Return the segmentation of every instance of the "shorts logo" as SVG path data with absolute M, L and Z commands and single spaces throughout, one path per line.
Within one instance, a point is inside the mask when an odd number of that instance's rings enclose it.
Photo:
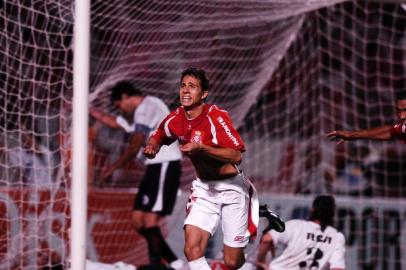
M 245 238 L 244 236 L 236 236 L 234 239 L 235 242 L 239 242 L 240 243 L 244 242 Z

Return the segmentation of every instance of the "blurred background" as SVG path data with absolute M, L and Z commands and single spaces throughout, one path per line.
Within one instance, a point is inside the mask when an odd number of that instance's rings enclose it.
M 118 113 L 110 101 L 110 87 L 120 80 L 130 80 L 147 95 L 154 95 L 164 100 L 172 109 L 178 106 L 178 91 L 180 75 L 185 68 L 192 66 L 206 69 L 211 83 L 208 101 L 228 110 L 248 148 L 241 167 L 258 189 L 262 200 L 268 202 L 286 218 L 305 216 L 299 210 L 309 205 L 314 195 L 326 193 L 336 195 L 340 213 L 336 224 L 347 236 L 349 269 L 406 269 L 406 258 L 402 251 L 406 246 L 406 184 L 406 146 L 396 141 L 356 141 L 337 145 L 326 138 L 326 133 L 336 129 L 363 129 L 396 122 L 395 95 L 406 90 L 406 11 L 399 2 L 326 0 L 305 1 L 275 0 L 240 1 L 217 0 L 205 1 L 155 0 L 144 1 L 92 0 L 91 5 L 91 35 L 90 106 L 114 114 Z M 74 2 L 70 0 L 5 0 L 0 3 L 0 109 L 0 214 L 1 218 L 0 263 L 2 269 L 16 269 L 38 265 L 45 267 L 67 264 L 71 151 L 72 78 Z M 89 140 L 89 235 L 88 258 L 105 262 L 121 260 L 138 265 L 145 260 L 144 242 L 134 235 L 133 243 L 123 243 L 134 233 L 126 222 L 135 192 L 145 168 L 137 159 L 115 172 L 111 180 L 101 188 L 99 177 L 103 168 L 115 159 L 127 145 L 128 135 L 90 119 L 88 136 Z M 179 210 L 183 209 L 194 171 L 188 159 L 184 158 Z M 179 221 L 184 213 L 180 210 L 172 218 Z M 167 230 L 182 231 L 180 224 Z

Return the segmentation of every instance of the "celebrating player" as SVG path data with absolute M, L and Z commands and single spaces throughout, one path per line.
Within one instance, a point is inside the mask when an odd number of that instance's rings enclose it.
M 269 268 L 273 270 L 317 270 L 322 269 L 341 270 L 345 269 L 345 239 L 342 233 L 338 232 L 332 225 L 335 211 L 335 199 L 331 196 L 322 195 L 315 198 L 311 211 L 310 218 L 308 221 L 295 219 L 287 221 L 284 233 L 279 233 L 271 230 L 264 234 L 261 239 L 257 259 L 258 265 L 265 264 L 266 256 L 269 250 L 273 257 L 275 253 L 275 246 L 279 243 L 287 245 L 282 254 L 271 261 Z
M 232 122 L 227 112 L 214 105 L 204 103 L 208 95 L 209 83 L 205 71 L 197 68 L 188 68 L 182 72 L 179 93 L 181 106 L 168 115 L 150 138 L 144 151 L 145 157 L 152 158 L 159 153 L 162 145 L 168 145 L 177 140 L 181 143 L 180 149 L 182 153 L 190 157 L 196 171 L 197 176 L 192 185 L 192 190 L 187 207 L 187 216 L 184 224 L 185 242 L 184 251 L 191 270 L 206 270 L 210 269 L 204 254 L 210 236 L 214 234 L 221 221 L 224 237 L 224 260 L 229 269 L 237 269 L 242 266 L 245 260 L 243 251 L 250 238 L 256 234 L 258 219 L 258 204 L 254 187 L 237 168 L 241 161 L 245 146 L 240 136 L 233 126 Z
M 339 130 L 328 133 L 326 136 L 334 140 L 338 140 L 337 143 L 340 144 L 346 140 L 365 139 L 380 140 L 384 140 L 397 139 L 406 144 L 406 91 L 403 91 L 398 95 L 396 105 L 397 115 L 399 119 L 399 122 L 393 125 L 385 125 L 369 129 L 356 130 L 352 131 L 346 130 Z

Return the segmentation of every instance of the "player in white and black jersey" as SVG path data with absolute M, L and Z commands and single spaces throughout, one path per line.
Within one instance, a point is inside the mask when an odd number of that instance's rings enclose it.
M 283 244 L 287 246 L 278 257 L 272 259 L 269 265 L 269 270 L 319 270 L 324 269 L 337 270 L 341 270 L 345 269 L 345 240 L 344 235 L 332 227 L 335 210 L 335 201 L 332 196 L 322 195 L 314 199 L 309 221 L 296 219 L 290 220 L 285 223 L 285 231 L 281 233 L 271 230 L 264 234 L 261 239 L 257 259 L 258 265 L 265 265 L 267 253 L 270 251 L 273 257 L 275 253 L 275 248 L 277 244 Z
M 142 153 L 147 139 L 170 111 L 163 101 L 156 97 L 143 95 L 133 84 L 127 81 L 118 82 L 112 89 L 111 100 L 120 111 L 122 115 L 132 115 L 130 122 L 124 117 L 110 115 L 91 108 L 90 113 L 94 118 L 112 128 L 121 128 L 131 135 L 129 145 L 123 152 L 117 160 L 104 169 L 101 177 L 103 181 L 111 177 L 114 171 L 136 156 L 142 160 L 146 166 L 146 171 L 138 190 L 134 204 L 132 215 L 134 228 L 147 240 L 151 264 L 160 264 L 163 260 L 173 269 L 183 268 L 183 261 L 179 260 L 167 244 L 161 233 L 159 226 L 161 218 L 172 213 L 175 203 L 180 180 L 181 172 L 180 160 L 182 156 L 177 143 L 167 146 L 163 146 L 160 152 L 152 159 L 144 159 Z

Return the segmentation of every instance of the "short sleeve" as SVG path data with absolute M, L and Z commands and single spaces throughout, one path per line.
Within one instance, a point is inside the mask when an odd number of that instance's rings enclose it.
M 232 121 L 227 112 L 220 110 L 216 110 L 219 112 L 208 115 L 214 123 L 216 130 L 218 145 L 221 147 L 231 148 L 243 152 L 245 151 L 245 145 L 242 139 L 239 134 L 234 127 Z
M 135 124 L 130 124 L 125 118 L 121 116 L 117 116 L 116 119 L 116 123 L 126 131 L 127 133 L 131 133 L 135 131 Z
M 157 141 L 161 144 L 164 145 L 168 145 L 174 142 L 177 139 L 171 133 L 169 125 L 171 121 L 175 116 L 171 115 L 168 115 L 160 124 L 156 130 L 151 134 L 151 138 L 155 139 Z
M 391 136 L 399 140 L 406 142 L 406 123 L 399 123 L 392 126 L 391 131 Z
M 345 269 L 345 239 L 343 234 L 341 233 L 339 233 L 337 234 L 336 245 L 334 249 L 330 261 L 329 259 L 330 268 L 336 268 Z
M 159 122 L 163 119 L 165 115 L 160 116 L 160 111 L 156 108 L 151 105 L 146 105 L 139 108 L 135 111 L 134 122 L 138 125 L 142 125 L 148 127 L 152 129 L 156 127 Z

